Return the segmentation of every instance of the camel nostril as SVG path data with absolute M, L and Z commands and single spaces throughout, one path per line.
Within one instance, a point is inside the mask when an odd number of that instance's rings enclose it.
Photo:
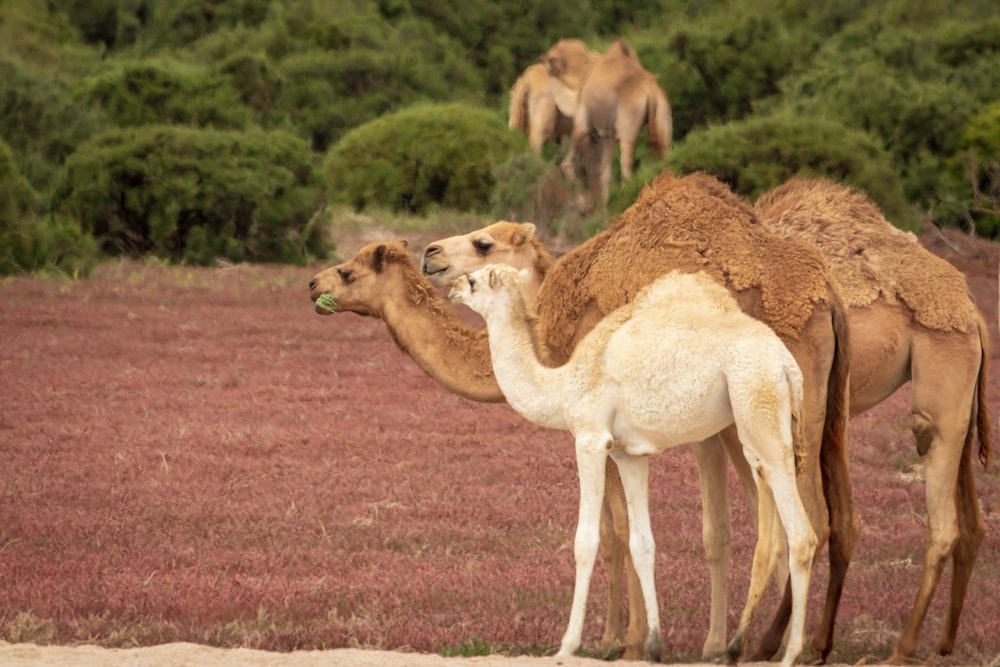
M 437 254 L 441 252 L 441 247 L 436 245 L 430 245 L 425 249 L 424 256 L 429 257 Z
M 312 278 L 309 282 L 309 287 L 310 291 L 314 290 L 317 284 L 317 280 Z

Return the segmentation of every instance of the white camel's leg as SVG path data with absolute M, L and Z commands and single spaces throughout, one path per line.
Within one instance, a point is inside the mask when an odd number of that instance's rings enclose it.
M 818 541 L 809 521 L 798 491 L 793 461 L 782 470 L 777 467 L 765 473 L 771 481 L 770 491 L 782 523 L 788 546 L 788 567 L 792 598 L 792 609 L 788 632 L 788 639 L 782 662 L 783 667 L 790 667 L 802 653 L 805 641 L 805 631 L 806 609 L 811 570 Z
M 725 450 L 719 446 L 720 436 L 692 445 L 698 468 L 702 501 L 704 550 L 711 583 L 711 601 L 709 631 L 702 648 L 702 658 L 709 662 L 722 655 L 726 647 L 727 585 L 727 572 L 731 556 L 732 536 L 728 497 L 728 485 Z M 742 450 L 738 458 L 743 459 Z M 734 429 L 732 436 L 736 438 Z
M 644 647 L 644 658 L 648 660 L 659 661 L 661 654 L 660 625 L 654 575 L 655 567 L 655 544 L 652 532 L 648 503 L 648 456 L 632 457 L 619 450 L 611 454 L 618 467 L 628 507 L 628 522 L 630 530 L 629 549 L 636 574 L 639 579 L 648 627 Z
M 576 564 L 576 575 L 574 593 L 568 626 L 557 656 L 570 656 L 580 647 L 590 581 L 599 546 L 601 509 L 604 493 L 606 460 L 612 439 L 608 433 L 578 434 L 576 438 L 576 451 L 580 489 L 580 502 L 578 523 L 574 544 L 574 552 Z

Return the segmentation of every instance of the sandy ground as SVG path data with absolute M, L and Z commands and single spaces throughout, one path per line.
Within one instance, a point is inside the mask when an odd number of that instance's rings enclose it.
M 509 657 L 495 655 L 467 658 L 447 658 L 440 655 L 353 649 L 280 653 L 246 649 L 223 649 L 188 643 L 175 643 L 150 647 L 126 649 L 108 649 L 90 645 L 73 646 L 43 646 L 0 642 L 0 665 L 7 667 L 290 667 L 334 666 L 339 667 L 598 667 L 609 662 L 589 658 Z

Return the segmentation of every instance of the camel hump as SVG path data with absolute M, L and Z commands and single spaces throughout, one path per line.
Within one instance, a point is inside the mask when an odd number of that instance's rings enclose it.
M 795 178 L 761 196 L 754 206 L 765 227 L 781 236 L 800 238 L 819 248 L 839 283 L 845 303 L 850 307 L 866 307 L 880 298 L 891 304 L 903 305 L 912 311 L 917 321 L 930 329 L 969 331 L 972 305 L 964 275 L 949 263 L 926 250 L 912 234 L 894 227 L 866 194 L 826 179 Z

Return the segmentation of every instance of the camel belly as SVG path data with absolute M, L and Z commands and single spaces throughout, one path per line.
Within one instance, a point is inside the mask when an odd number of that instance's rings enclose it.
M 661 410 L 652 414 L 647 410 L 637 412 L 624 408 L 617 411 L 614 417 L 612 432 L 616 445 L 631 455 L 637 456 L 657 454 L 669 448 L 704 440 L 714 435 L 733 423 L 732 411 L 727 394 L 723 392 L 694 404 L 682 406 L 661 405 Z

